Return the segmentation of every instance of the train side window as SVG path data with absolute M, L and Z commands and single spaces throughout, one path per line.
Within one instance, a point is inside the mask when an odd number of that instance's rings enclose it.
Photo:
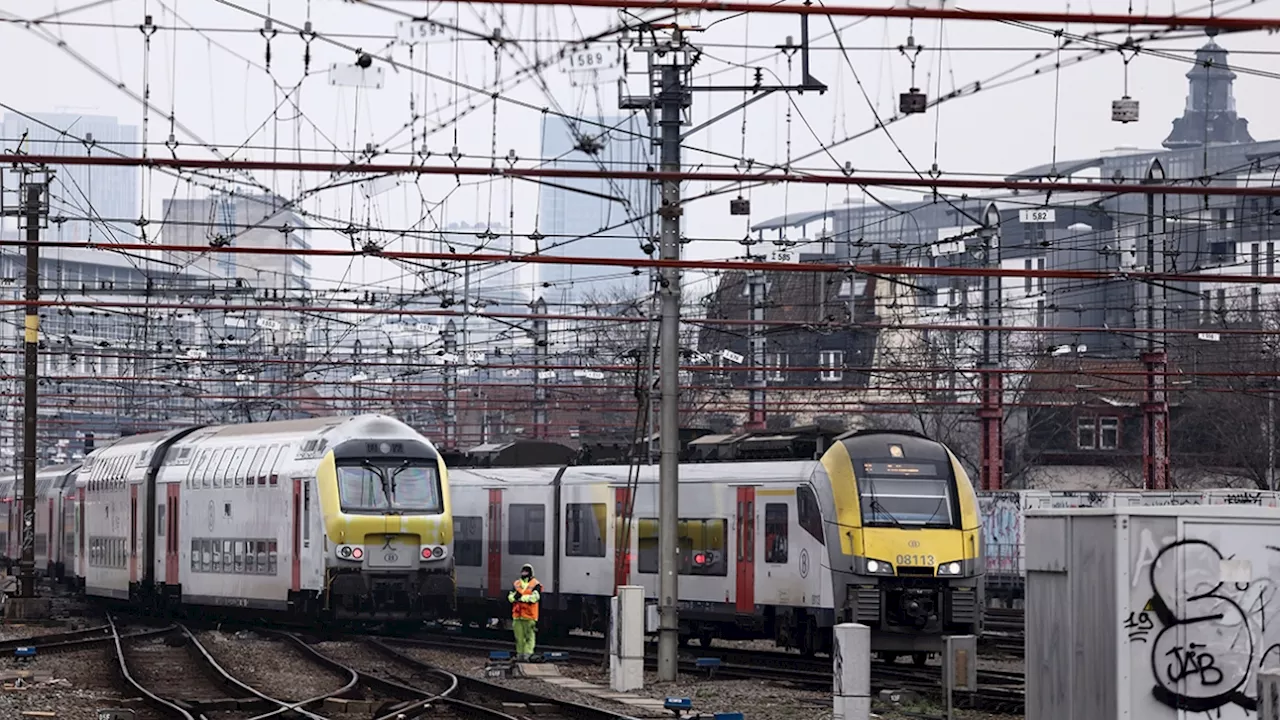
M 224 452 L 222 449 L 215 449 L 210 456 L 209 462 L 204 469 L 201 480 L 201 487 L 206 488 L 211 487 L 212 480 L 220 464 L 221 458 Z
M 453 521 L 455 553 L 455 565 L 469 567 L 481 567 L 483 559 L 483 518 L 478 516 L 454 516 Z
M 194 572 L 199 571 L 200 563 L 200 547 L 199 540 L 193 538 L 191 541 L 191 550 L 190 554 L 191 562 L 191 570 Z
M 255 484 L 255 480 L 261 473 L 260 471 L 267 454 L 267 447 L 258 447 L 253 451 L 252 456 L 247 461 L 242 469 L 241 474 L 245 479 L 243 484 L 247 487 L 253 487 Z
M 783 564 L 788 562 L 788 550 L 789 510 L 787 505 L 783 503 L 767 503 L 765 507 L 765 562 Z
M 303 538 L 303 548 L 310 548 L 310 523 L 311 487 L 307 478 L 302 478 L 303 502 L 302 526 Z
M 265 574 L 267 570 L 267 544 L 265 540 L 259 540 L 252 543 L 256 548 L 256 568 L 255 572 L 258 574 Z
M 272 540 L 267 542 L 268 554 L 268 574 L 273 576 L 277 574 L 278 549 L 277 542 L 278 541 Z
M 167 528 L 166 519 L 166 515 L 167 507 L 165 503 L 157 503 L 156 532 L 159 537 L 165 537 Z
M 708 519 L 680 519 L 678 524 L 679 570 L 680 575 L 709 576 L 726 576 L 728 566 L 726 549 L 727 543 L 727 520 L 719 518 Z
M 533 556 L 543 556 L 545 551 L 545 509 L 544 505 L 526 504 L 512 504 L 510 508 L 507 551 L 508 555 Z
M 565 524 L 565 555 L 573 557 L 605 557 L 606 553 L 604 538 L 606 523 L 607 503 L 570 503 L 566 505 Z
M 642 573 L 656 574 L 659 569 L 659 539 L 658 520 L 654 518 L 641 518 L 636 520 L 636 529 L 638 541 L 638 551 L 637 572 Z
M 244 467 L 251 452 L 248 448 L 238 448 L 233 456 L 233 460 L 228 469 L 227 487 L 242 487 L 244 483 Z
M 231 487 L 235 470 L 243 453 L 243 448 L 237 448 L 233 450 L 228 449 L 224 456 L 224 461 L 221 466 L 217 477 L 222 480 L 223 486 L 227 487 Z
M 825 545 L 824 527 L 816 496 L 812 488 L 806 485 L 797 487 L 796 495 L 797 499 L 797 513 L 800 526 L 821 544 Z
M 217 573 L 222 572 L 222 559 L 223 555 L 220 541 L 213 541 L 212 564 L 212 572 Z M 229 556 L 227 559 L 227 570 L 230 571 L 231 562 Z
M 236 573 L 245 573 L 245 541 L 241 540 L 234 541 L 234 561 Z

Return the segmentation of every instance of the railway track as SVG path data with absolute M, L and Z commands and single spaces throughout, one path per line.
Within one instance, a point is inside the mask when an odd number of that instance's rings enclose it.
M 352 638 L 322 643 L 323 647 L 309 645 L 298 636 L 290 635 L 291 639 L 312 653 L 320 662 L 333 667 L 346 667 L 356 673 L 362 683 L 384 695 L 409 699 L 411 704 L 396 709 L 382 718 L 413 717 L 413 711 L 425 711 L 430 707 L 432 718 L 455 717 L 473 720 L 518 720 L 535 711 L 540 720 L 628 720 L 627 716 L 595 707 L 544 697 L 463 675 L 454 674 L 413 657 L 380 638 Z M 437 690 L 427 692 L 418 686 L 423 683 L 432 684 Z
M 682 673 L 719 678 L 761 680 L 820 690 L 830 690 L 832 683 L 832 667 L 830 658 L 814 658 L 780 651 L 750 650 L 714 646 L 680 654 L 680 669 Z M 1022 712 L 1025 702 L 1025 676 L 1020 672 L 978 670 L 979 691 L 956 696 L 958 706 L 994 712 Z M 872 691 L 907 689 L 934 696 L 942 689 L 940 667 L 873 662 L 871 668 Z M 378 641 L 384 645 L 428 648 L 453 651 L 485 653 L 495 650 L 511 650 L 511 642 L 496 639 L 468 637 L 466 643 L 459 643 L 456 635 L 449 637 L 386 638 Z M 569 646 L 539 646 L 542 652 L 565 651 L 574 660 L 599 664 L 606 660 L 606 650 L 576 643 Z M 713 670 L 698 666 L 697 658 L 717 658 L 721 663 Z M 656 656 L 646 655 L 646 668 L 653 669 L 657 667 Z

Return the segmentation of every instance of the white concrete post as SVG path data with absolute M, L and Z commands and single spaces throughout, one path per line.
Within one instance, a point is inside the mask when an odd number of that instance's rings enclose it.
M 1280 720 L 1280 671 L 1258 671 L 1258 705 L 1257 720 Z
M 618 586 L 618 596 L 611 598 L 610 629 L 609 643 L 610 653 L 610 687 L 616 692 L 625 692 L 642 688 L 644 683 L 644 659 L 645 615 L 644 588 L 640 586 Z
M 870 627 L 859 624 L 847 623 L 834 626 L 833 660 L 834 664 L 833 681 L 833 720 L 868 720 L 870 716 Z

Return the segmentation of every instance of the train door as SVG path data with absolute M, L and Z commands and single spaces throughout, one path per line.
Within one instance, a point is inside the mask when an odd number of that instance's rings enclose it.
M 629 518 L 631 490 L 627 488 L 615 488 L 615 520 L 616 524 L 615 543 L 615 584 L 614 591 L 616 595 L 618 586 L 629 585 L 631 558 L 631 544 L 630 539 L 636 535 L 635 521 Z
M 487 594 L 491 597 L 502 597 L 504 588 L 502 569 L 502 550 L 501 546 L 502 532 L 502 489 L 489 489 L 488 525 L 487 542 L 488 546 L 487 561 Z
M 45 569 L 46 575 L 51 576 L 53 575 L 55 561 L 57 557 L 58 544 L 57 539 L 59 536 L 58 527 L 55 523 L 55 502 L 53 496 L 48 499 L 48 529 L 46 533 L 45 556 Z M 52 486 L 50 492 L 52 495 Z
M 295 593 L 301 590 L 302 525 L 302 486 L 303 480 L 295 478 L 293 485 L 293 548 L 291 584 L 291 588 Z
M 755 609 L 754 587 L 755 583 L 755 487 L 737 487 L 737 511 L 736 558 L 736 610 L 740 613 L 754 613 Z
M 179 585 L 180 572 L 179 559 L 179 503 L 181 483 L 174 483 L 167 484 L 166 534 L 167 534 L 165 580 L 167 584 Z
M 137 582 L 137 552 L 138 546 L 137 519 L 138 515 L 137 510 L 137 505 L 138 485 L 131 484 L 129 487 L 130 491 L 130 535 L 129 546 L 130 550 L 129 555 L 129 582 Z

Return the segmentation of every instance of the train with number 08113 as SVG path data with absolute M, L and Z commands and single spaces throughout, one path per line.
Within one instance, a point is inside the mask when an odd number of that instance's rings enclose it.
M 837 438 L 818 460 L 682 463 L 679 469 L 678 567 L 681 640 L 708 644 L 716 638 L 767 638 L 811 653 L 831 650 L 833 624 L 855 621 L 871 627 L 872 649 L 884 657 L 912 656 L 917 663 L 941 649 L 945 635 L 981 634 L 985 573 L 976 493 L 964 468 L 946 445 L 912 432 L 862 431 Z M 651 603 L 658 594 L 658 470 L 653 465 L 453 468 L 451 482 L 459 614 L 472 622 L 502 615 L 507 587 L 524 563 L 533 563 L 542 584 L 543 632 L 606 628 L 608 599 L 620 584 L 642 585 Z

